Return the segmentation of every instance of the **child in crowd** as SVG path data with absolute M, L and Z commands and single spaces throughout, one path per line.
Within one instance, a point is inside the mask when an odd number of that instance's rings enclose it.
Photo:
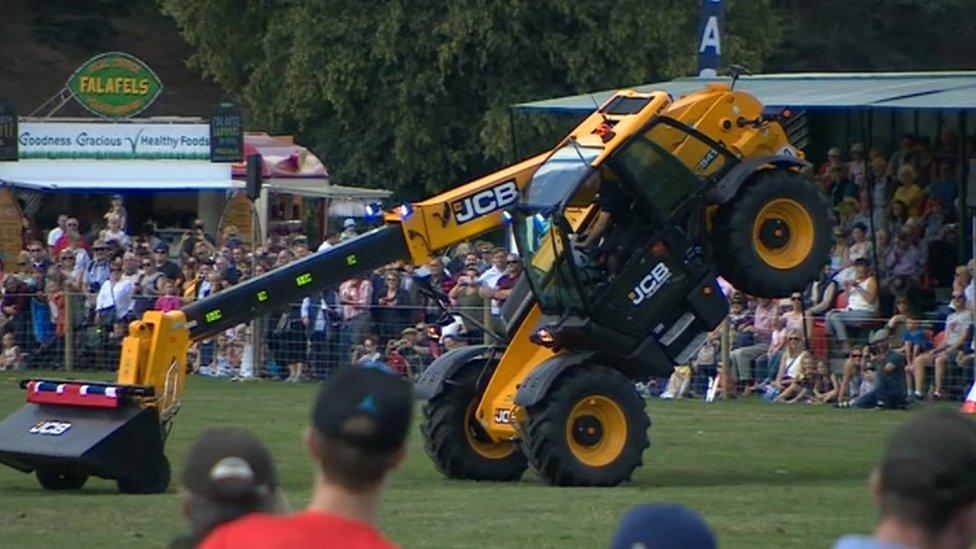
M 166 279 L 163 283 L 163 295 L 157 298 L 154 307 L 157 310 L 165 312 L 181 308 L 183 304 L 183 298 L 177 295 L 175 283 L 172 279 Z
M 917 356 L 931 349 L 932 344 L 928 336 L 920 326 L 919 320 L 909 315 L 905 320 L 905 327 L 901 335 L 902 353 L 908 365 L 912 365 Z M 907 391 L 914 391 L 914 371 L 909 367 L 905 373 Z
M 812 399 L 809 401 L 813 404 L 825 404 L 833 402 L 837 400 L 839 381 L 836 374 L 832 373 L 827 362 L 821 360 L 816 363 L 816 372 L 812 388 Z
M 22 353 L 20 349 L 16 344 L 15 336 L 13 332 L 8 332 L 3 335 L 2 342 L 3 349 L 0 355 L 0 371 L 13 370 L 19 370 L 24 368 Z
M 805 402 L 809 398 L 813 397 L 817 373 L 813 358 L 810 354 L 804 354 L 801 363 L 801 370 L 799 376 L 777 396 L 775 397 L 774 402 L 781 402 L 790 403 Z
M 199 373 L 207 377 L 226 378 L 232 377 L 235 373 L 231 363 L 232 347 L 226 334 L 221 333 L 216 338 L 216 348 L 211 363 L 201 367 Z

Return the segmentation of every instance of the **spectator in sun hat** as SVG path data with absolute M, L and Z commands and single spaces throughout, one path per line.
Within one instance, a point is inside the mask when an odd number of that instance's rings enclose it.
M 834 549 L 875 549 L 916 547 L 939 548 L 970 548 L 976 539 L 976 422 L 958 411 L 938 409 L 919 413 L 893 432 L 880 463 L 870 476 L 870 490 L 881 513 L 872 537 L 850 535 L 840 538 Z
M 340 233 L 339 238 L 340 241 L 346 240 L 357 236 L 356 226 L 356 222 L 351 218 L 346 218 L 343 222 L 343 231 Z
M 718 546 L 716 538 L 700 515 L 696 512 L 677 504 L 657 503 L 634 507 L 623 519 L 617 530 L 611 543 L 611 549 L 712 549 Z
M 265 446 L 250 431 L 235 427 L 217 427 L 205 431 L 192 447 L 185 463 L 180 489 L 181 511 L 190 524 L 190 533 L 173 541 L 171 548 L 194 547 L 214 528 L 248 514 L 258 512 L 274 513 L 286 511 L 286 504 L 280 492 L 274 460 Z
M 371 368 L 345 368 L 324 382 L 313 406 L 310 425 L 305 432 L 305 446 L 317 469 L 310 503 L 304 511 L 288 517 L 279 517 L 263 513 L 255 514 L 217 529 L 200 545 L 205 549 L 232 548 L 336 547 L 389 548 L 394 546 L 375 528 L 376 514 L 389 475 L 405 460 L 413 408 L 412 386 L 397 376 Z

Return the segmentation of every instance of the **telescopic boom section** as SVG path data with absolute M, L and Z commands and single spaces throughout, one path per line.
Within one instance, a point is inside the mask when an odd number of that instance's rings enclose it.
M 199 340 L 216 334 L 228 328 L 275 310 L 295 301 L 337 285 L 350 278 L 364 274 L 408 255 L 403 232 L 398 224 L 389 224 L 294 262 L 190 304 L 183 308 L 191 340 Z

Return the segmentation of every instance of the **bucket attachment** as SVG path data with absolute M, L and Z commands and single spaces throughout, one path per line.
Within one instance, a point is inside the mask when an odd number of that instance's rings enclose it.
M 163 452 L 165 428 L 155 407 L 141 407 L 135 399 L 135 395 L 152 393 L 153 387 L 116 386 L 88 382 L 48 381 L 31 380 L 21 383 L 28 392 L 27 404 L 0 423 L 0 463 L 28 473 L 35 472 L 40 483 L 46 489 L 80 489 L 90 475 L 115 480 L 122 493 L 158 493 L 166 491 L 170 478 L 169 464 Z

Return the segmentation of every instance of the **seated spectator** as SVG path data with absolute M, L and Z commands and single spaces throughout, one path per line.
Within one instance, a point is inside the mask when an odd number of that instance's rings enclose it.
M 800 377 L 804 359 L 813 357 L 804 349 L 801 334 L 794 330 L 789 332 L 787 337 L 788 343 L 786 347 L 774 363 L 775 369 L 771 371 L 770 384 L 778 390 L 782 391 Z
M 903 295 L 897 298 L 895 304 L 895 313 L 887 322 L 885 327 L 892 335 L 894 341 L 900 341 L 905 330 L 907 321 L 911 318 L 915 318 L 916 314 L 912 308 L 908 297 Z
M 202 434 L 190 449 L 182 474 L 180 496 L 182 513 L 189 523 L 190 533 L 174 540 L 170 548 L 194 548 L 215 528 L 252 513 L 273 513 L 286 511 L 287 506 L 280 492 L 274 460 L 265 446 L 247 430 L 234 427 L 210 428 Z
M 847 324 L 868 319 L 875 318 L 878 313 L 878 303 L 879 299 L 877 282 L 870 270 L 866 259 L 860 259 L 854 262 L 855 270 L 854 280 L 845 282 L 845 290 L 848 300 L 847 307 L 843 309 L 832 309 L 826 313 L 825 318 L 828 334 L 832 334 L 841 344 L 845 354 L 850 352 L 847 330 Z
M 901 295 L 917 285 L 924 271 L 924 264 L 921 252 L 913 243 L 912 238 L 907 232 L 903 231 L 896 236 L 895 241 L 884 258 L 885 278 L 883 282 L 884 288 L 892 294 Z
M 781 314 L 782 328 L 785 332 L 795 331 L 802 336 L 804 333 L 804 321 L 803 300 L 802 296 L 798 291 L 790 295 L 789 305 L 789 309 Z
M 826 264 L 821 271 L 819 278 L 812 283 L 809 294 L 810 303 L 805 312 L 806 325 L 805 332 L 811 339 L 814 339 L 814 319 L 823 315 L 829 310 L 834 308 L 838 292 L 838 283 L 832 276 L 830 264 Z
M 879 261 L 883 261 L 887 254 L 891 246 L 891 233 L 886 229 L 877 229 L 873 245 L 877 248 L 877 257 Z M 872 263 L 874 259 L 872 256 Z
M 15 334 L 11 332 L 3 333 L 2 342 L 2 352 L 0 352 L 0 372 L 9 370 L 14 371 L 24 369 L 24 362 L 21 350 L 16 341 Z
M 910 214 L 908 208 L 904 202 L 896 199 L 891 202 L 889 207 L 885 225 L 890 235 L 897 235 L 903 232 L 904 228 L 911 223 L 914 219 Z
M 954 204 L 958 195 L 958 183 L 955 177 L 955 171 L 951 163 L 945 159 L 939 162 L 937 177 L 923 190 L 925 195 L 936 199 L 946 205 L 950 205 Z
M 198 373 L 207 377 L 222 378 L 231 378 L 240 373 L 232 367 L 232 361 L 233 349 L 227 334 L 221 333 L 215 337 L 215 346 L 210 363 L 201 366 Z
M 841 150 L 837 147 L 832 147 L 828 150 L 826 162 L 819 168 L 816 178 L 824 192 L 828 197 L 833 196 L 833 191 L 838 179 L 838 176 L 842 176 L 846 175 L 846 167 L 841 158 Z
M 846 164 L 848 176 L 854 184 L 858 187 L 862 186 L 866 180 L 867 164 L 865 154 L 865 149 L 863 143 L 855 142 L 850 147 L 850 151 L 851 160 Z
M 869 344 L 864 349 L 866 353 L 866 369 L 874 373 L 874 389 L 868 393 L 860 395 L 854 402 L 849 401 L 842 403 L 840 407 L 879 408 L 895 409 L 904 408 L 906 404 L 905 361 L 903 355 L 889 348 L 890 334 L 884 329 L 879 329 L 873 333 L 869 339 Z
M 829 261 L 832 274 L 836 274 L 842 271 L 848 263 L 848 239 L 842 227 L 838 226 L 833 228 L 834 243 L 830 252 Z
M 239 549 L 277 547 L 393 547 L 373 525 L 387 478 L 405 460 L 414 404 L 411 386 L 401 379 L 374 369 L 351 368 L 343 371 L 325 381 L 314 405 L 311 427 L 306 430 L 305 445 L 317 468 L 310 505 L 305 511 L 286 518 L 257 513 L 215 529 L 200 546 L 204 549 L 234 548 Z
M 891 435 L 879 467 L 871 473 L 870 490 L 880 510 L 880 518 L 873 537 L 849 536 L 840 539 L 833 549 L 932 547 L 959 548 L 971 547 L 976 540 L 974 521 L 976 514 L 976 485 L 973 473 L 976 468 L 976 425 L 969 416 L 951 410 L 933 410 L 914 415 Z
M 676 504 L 649 504 L 633 508 L 623 519 L 615 534 L 611 544 L 612 549 L 650 549 L 663 548 L 712 549 L 719 547 L 714 535 L 698 513 Z
M 932 396 L 936 399 L 943 399 L 942 391 L 945 376 L 950 366 L 959 367 L 958 358 L 959 353 L 968 344 L 973 324 L 972 313 L 966 304 L 965 295 L 960 293 L 954 293 L 950 304 L 954 312 L 947 317 L 945 325 L 946 335 L 944 341 L 930 351 L 919 354 L 911 366 L 915 381 L 915 398 L 922 398 L 925 393 L 925 377 L 926 369 L 934 368 L 934 386 Z
M 927 201 L 926 211 L 922 220 L 923 232 L 921 243 L 923 252 L 927 249 L 928 243 L 941 237 L 943 229 L 946 223 L 948 218 L 945 204 L 939 199 L 932 198 Z
M 828 404 L 836 401 L 839 389 L 839 381 L 826 362 L 821 360 L 816 363 L 816 371 L 812 385 L 812 398 L 810 402 L 814 404 Z
M 805 402 L 813 398 L 813 392 L 816 381 L 816 369 L 813 357 L 805 353 L 799 361 L 800 365 L 797 374 L 788 385 L 785 385 L 781 392 L 773 399 L 774 402 L 789 403 Z
M 896 201 L 901 203 L 907 207 L 907 215 L 917 218 L 921 217 L 924 204 L 924 197 L 922 189 L 917 182 L 917 173 L 914 167 L 910 165 L 903 165 L 898 169 L 897 176 L 897 181 L 898 185 L 893 194 L 893 200 L 892 205 Z M 888 227 L 894 232 L 895 227 Z

